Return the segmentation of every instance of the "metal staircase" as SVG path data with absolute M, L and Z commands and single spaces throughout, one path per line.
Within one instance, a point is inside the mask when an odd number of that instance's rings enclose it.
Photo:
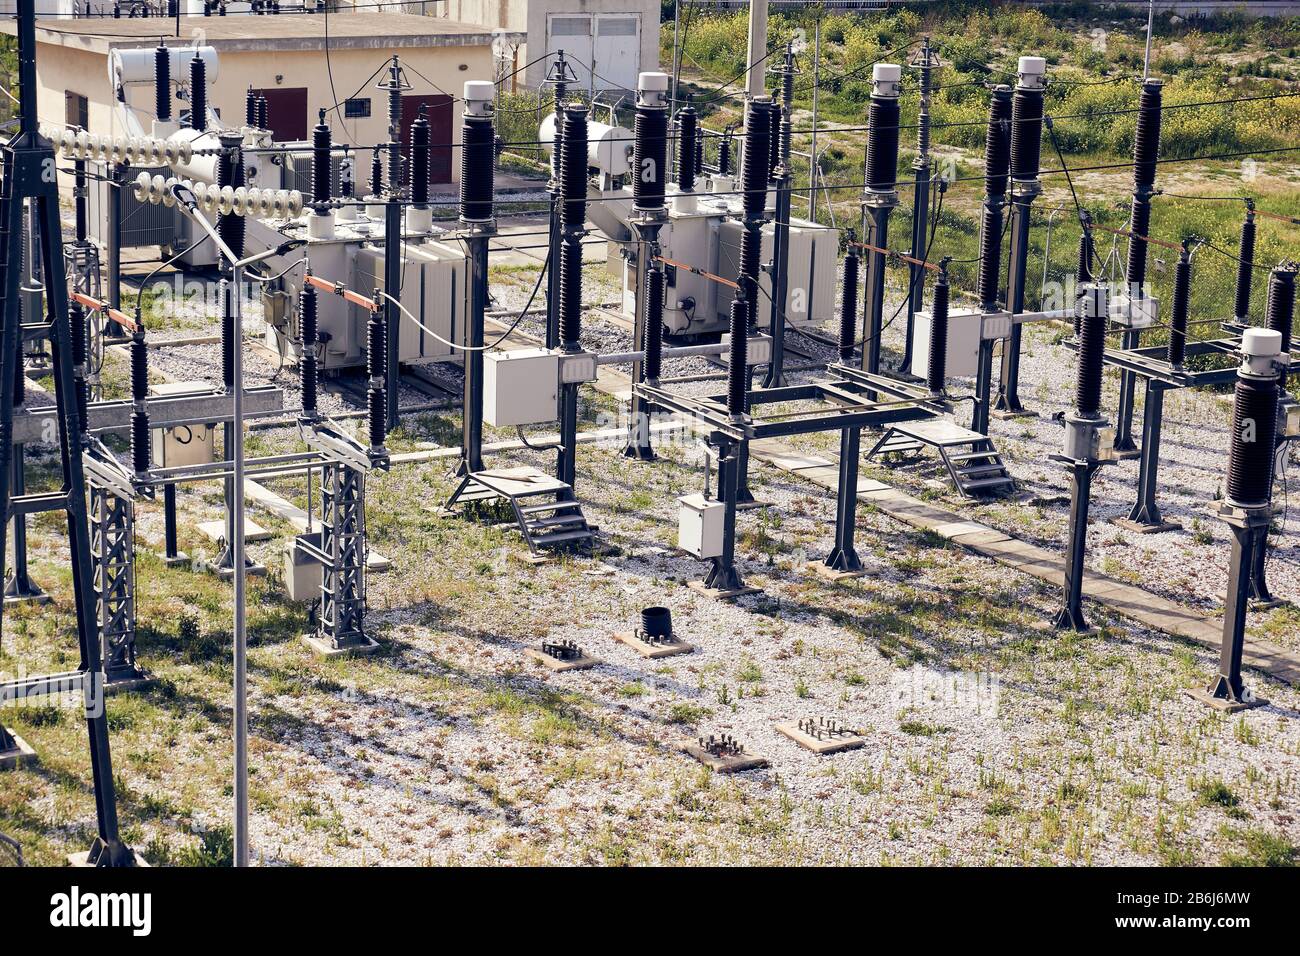
M 960 494 L 969 498 L 980 498 L 1013 493 L 1016 487 L 1000 454 L 989 437 L 944 419 L 932 419 L 923 421 L 899 423 L 890 427 L 868 454 L 868 459 L 882 453 L 913 456 L 927 446 L 937 450 Z
M 530 467 L 521 467 L 480 471 L 464 476 L 447 502 L 448 510 L 460 505 L 504 499 L 509 502 L 522 535 L 533 555 L 540 556 L 546 551 L 575 550 L 589 546 L 594 541 L 595 531 L 588 523 L 570 485 Z

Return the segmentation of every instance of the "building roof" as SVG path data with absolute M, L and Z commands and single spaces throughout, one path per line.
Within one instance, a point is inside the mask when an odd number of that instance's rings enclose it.
M 297 13 L 272 16 L 182 17 L 178 22 L 171 18 L 103 19 L 99 18 L 45 19 L 36 21 L 37 42 L 105 54 L 114 47 L 155 46 L 161 37 L 182 37 L 187 44 L 200 31 L 204 42 L 220 51 L 243 52 L 301 50 L 324 50 L 326 16 Z M 427 47 L 482 46 L 490 44 L 495 34 L 481 26 L 438 18 L 394 13 L 366 12 L 330 14 L 328 18 L 330 50 Z M 0 31 L 16 36 L 16 23 L 12 18 L 0 21 Z M 522 43 L 526 38 L 523 32 L 498 33 L 508 42 Z

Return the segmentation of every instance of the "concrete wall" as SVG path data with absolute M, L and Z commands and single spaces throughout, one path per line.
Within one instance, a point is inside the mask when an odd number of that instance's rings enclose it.
M 209 84 L 209 102 L 229 124 L 242 124 L 247 87 L 308 87 L 309 126 L 314 125 L 317 108 L 334 106 L 322 51 L 275 51 L 271 52 L 221 52 L 217 79 Z M 88 96 L 90 132 L 120 134 L 124 132 L 110 100 L 106 55 L 47 44 L 38 45 L 38 108 L 42 121 L 58 124 L 65 122 L 65 90 Z M 459 98 L 465 81 L 492 78 L 492 53 L 487 46 L 456 46 L 450 47 L 404 48 L 399 51 L 403 61 L 452 96 Z M 358 96 L 371 98 L 371 117 L 344 120 L 336 110 L 328 118 L 337 142 L 372 144 L 387 141 L 386 95 L 375 88 L 372 80 Z M 331 52 L 330 63 L 338 96 L 344 98 L 355 92 L 391 53 L 382 49 L 339 49 Z M 129 85 L 127 99 L 147 124 L 154 111 L 154 96 L 151 84 Z M 438 93 L 412 71 L 406 73 L 415 94 Z M 462 107 L 453 105 L 452 138 L 458 135 Z M 459 157 L 453 156 L 452 176 L 459 179 Z M 368 172 L 368 156 L 362 164 L 362 175 Z

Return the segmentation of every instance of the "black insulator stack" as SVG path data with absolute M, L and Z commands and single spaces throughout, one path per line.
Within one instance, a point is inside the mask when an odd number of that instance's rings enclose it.
M 314 417 L 317 410 L 317 398 L 318 372 L 316 360 L 316 349 L 318 326 L 318 311 L 317 294 L 315 288 L 305 281 L 299 297 L 299 324 L 300 344 L 299 371 L 302 407 L 305 414 Z
M 751 100 L 748 104 L 745 126 L 746 135 L 741 157 L 741 177 L 743 193 L 743 206 L 746 216 L 760 216 L 766 205 L 766 201 L 771 153 L 771 124 L 767 117 L 767 103 Z
M 331 198 L 331 165 L 332 137 L 330 128 L 325 121 L 326 110 L 320 109 L 318 123 L 313 130 L 312 173 L 312 200 L 316 213 L 324 215 L 328 210 L 328 204 Z
M 694 170 L 697 177 L 703 173 L 704 161 L 704 132 L 702 126 L 696 136 L 694 166 Z
M 244 166 L 241 154 L 237 147 L 233 149 L 223 148 L 217 164 L 217 186 L 223 187 L 228 185 L 236 189 L 245 185 Z M 245 230 L 244 217 L 233 213 L 227 214 L 218 214 L 217 229 L 222 239 L 232 252 L 241 257 L 243 253 Z
M 856 341 L 859 258 L 855 246 L 849 245 L 844 262 L 842 293 L 840 305 L 839 348 L 840 360 L 846 364 L 852 361 Z M 847 239 L 853 244 L 854 237 L 851 231 Z
M 134 334 L 129 348 L 132 401 L 137 404 L 131 415 L 130 444 L 132 465 L 136 472 L 148 472 L 150 465 L 150 448 L 149 417 L 140 403 L 147 401 L 148 387 L 148 372 L 147 347 L 142 330 Z
M 1248 318 L 1253 281 L 1256 227 L 1254 209 L 1249 207 L 1242 227 L 1240 239 L 1235 289 L 1234 316 L 1238 322 L 1246 322 Z
M 633 185 L 634 207 L 639 210 L 660 209 L 664 204 L 667 160 L 668 116 L 667 109 L 643 105 L 637 105 L 634 121 L 634 168 Z
M 559 330 L 562 349 L 567 352 L 575 352 L 580 350 L 582 298 L 582 254 L 580 236 L 576 233 L 568 233 L 563 238 L 560 249 L 559 302 Z
M 1186 345 L 1186 332 L 1188 324 L 1192 271 L 1190 254 L 1187 248 L 1184 248 L 1175 267 L 1175 272 L 1171 313 L 1169 339 L 1166 356 L 1168 363 L 1174 366 L 1182 366 L 1185 357 Z
M 661 370 L 663 322 L 666 286 L 664 273 L 661 268 L 653 267 L 646 272 L 644 341 L 645 359 L 643 369 L 645 380 L 654 383 L 660 378 Z
M 1270 498 L 1272 473 L 1271 460 L 1275 449 L 1278 390 L 1278 379 L 1247 376 L 1239 373 L 1235 388 L 1227 486 L 1229 500 L 1234 504 L 1247 507 L 1266 505 Z
M 566 107 L 563 119 L 562 137 L 564 145 L 561 153 L 559 173 L 562 205 L 562 222 L 567 227 L 581 228 L 585 223 L 587 184 L 588 136 L 587 107 L 579 103 Z
M 250 85 L 246 93 L 245 112 L 245 125 L 252 127 L 257 126 L 257 95 L 252 86 Z
M 695 170 L 698 128 L 697 114 L 692 106 L 685 106 L 678 114 L 677 164 L 676 168 L 677 184 L 681 192 L 686 193 L 693 192 L 695 185 Z
M 156 118 L 161 122 L 169 122 L 172 118 L 171 85 L 170 67 L 171 63 L 170 50 L 161 45 L 155 49 L 155 108 Z
M 1088 220 L 1082 223 L 1082 228 L 1078 246 L 1078 251 L 1076 273 L 1076 288 L 1080 290 L 1086 285 L 1093 281 L 1092 264 L 1095 253 L 1094 239 Z M 1075 336 L 1079 336 L 1081 317 L 1080 312 L 1076 307 L 1073 317 L 1073 331 Z
M 198 54 L 190 62 L 190 126 L 197 131 L 206 131 L 207 108 L 206 63 Z
M 495 134 L 492 116 L 472 116 L 467 113 L 463 119 L 461 159 L 460 202 L 460 219 L 467 222 L 481 222 L 493 217 Z M 584 146 L 582 152 L 585 157 L 585 117 L 583 127 Z M 586 170 L 584 165 L 581 170 L 585 185 Z M 585 209 L 580 213 L 585 219 Z
M 732 145 L 730 135 L 724 134 L 719 143 L 719 152 L 718 169 L 720 175 L 731 175 L 731 151 Z
M 775 102 L 768 102 L 765 107 L 769 129 L 769 143 L 768 174 L 769 180 L 774 177 L 775 171 L 780 161 L 780 139 L 781 107 Z
M 147 412 L 137 410 L 132 412 L 130 426 L 130 452 L 133 470 L 137 473 L 147 472 L 151 466 L 150 427 L 150 420 Z
M 385 317 L 382 310 L 371 311 L 367 329 L 367 368 L 369 377 L 368 398 L 368 431 L 369 443 L 372 449 L 383 448 L 386 437 L 386 403 L 385 386 L 387 377 Z M 380 297 L 377 290 L 374 298 L 378 301 Z
M 1012 96 L 1012 110 L 1010 140 L 1011 174 L 1013 179 L 1019 181 L 1037 180 L 1040 168 L 1044 97 L 1042 89 L 1017 87 Z
M 986 194 L 990 196 L 1005 196 L 1009 185 L 1011 142 L 1012 92 L 1009 86 L 1001 85 L 992 89 L 988 124 L 986 133 L 985 178 Z
M 563 136 L 564 100 L 567 89 L 567 83 L 557 82 L 554 87 L 554 137 L 552 146 L 551 161 L 552 178 L 558 186 L 560 176 L 559 171 L 561 167 L 561 155 L 563 144 Z
M 927 384 L 931 394 L 943 393 L 946 377 L 946 364 L 948 340 L 949 310 L 950 288 L 946 270 L 940 272 L 933 289 L 929 343 L 929 352 L 927 370 Z
M 1295 287 L 1296 271 L 1293 266 L 1274 269 L 1270 275 L 1266 311 L 1267 328 L 1280 332 L 1282 339 L 1280 349 L 1284 363 L 1288 358 L 1292 343 L 1295 297 Z
M 223 305 L 223 312 L 221 320 L 221 340 L 223 385 L 228 393 L 234 388 L 234 375 L 235 349 L 237 345 L 237 336 L 233 305 L 228 299 Z M 225 295 L 228 297 L 233 294 L 228 288 Z
M 1140 97 L 1134 142 L 1134 188 L 1129 230 L 1132 235 L 1129 241 L 1125 277 L 1130 288 L 1142 286 L 1145 282 L 1147 262 L 1147 237 L 1150 233 L 1151 211 L 1150 201 L 1155 180 L 1160 141 L 1162 84 L 1158 79 L 1145 82 Z
M 381 154 L 379 148 L 375 148 L 373 152 L 369 184 L 370 186 L 370 195 L 377 197 L 381 195 L 383 191 L 383 166 Z
M 72 360 L 74 368 L 75 393 L 79 424 L 82 430 L 86 430 L 89 398 L 89 383 L 86 376 L 86 369 L 88 358 L 88 336 L 87 319 L 83 309 L 79 303 L 74 302 L 69 305 L 69 320 Z
M 256 125 L 258 129 L 266 130 L 270 130 L 269 117 L 269 103 L 267 99 L 264 95 L 259 95 L 257 101 L 257 121 Z
M 1101 407 L 1102 379 L 1108 317 L 1104 315 L 1092 315 L 1098 300 L 1098 296 L 1094 290 L 1080 298 L 1077 307 L 1081 312 L 1075 397 L 1076 408 L 1080 416 L 1093 419 L 1099 415 Z
M 747 366 L 748 350 L 748 318 L 750 310 L 748 299 L 754 288 L 752 281 L 742 276 L 734 299 L 730 305 L 728 388 L 728 411 L 733 418 L 742 417 L 745 411 L 748 374 Z
M 881 97 L 872 95 L 868 111 L 867 178 L 868 187 L 874 190 L 892 190 L 896 187 L 899 143 L 899 102 L 897 97 Z
M 410 197 L 413 203 L 420 206 L 427 205 L 429 198 L 431 133 L 429 123 L 423 111 L 411 124 L 411 133 Z

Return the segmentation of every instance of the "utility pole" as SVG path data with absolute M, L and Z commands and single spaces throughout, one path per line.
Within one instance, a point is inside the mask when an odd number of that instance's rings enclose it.
M 761 62 L 767 55 L 768 21 L 768 0 L 756 0 L 751 3 L 750 10 L 747 58 L 747 70 L 746 91 L 750 98 L 763 95 L 765 87 L 765 72 L 761 67 Z

